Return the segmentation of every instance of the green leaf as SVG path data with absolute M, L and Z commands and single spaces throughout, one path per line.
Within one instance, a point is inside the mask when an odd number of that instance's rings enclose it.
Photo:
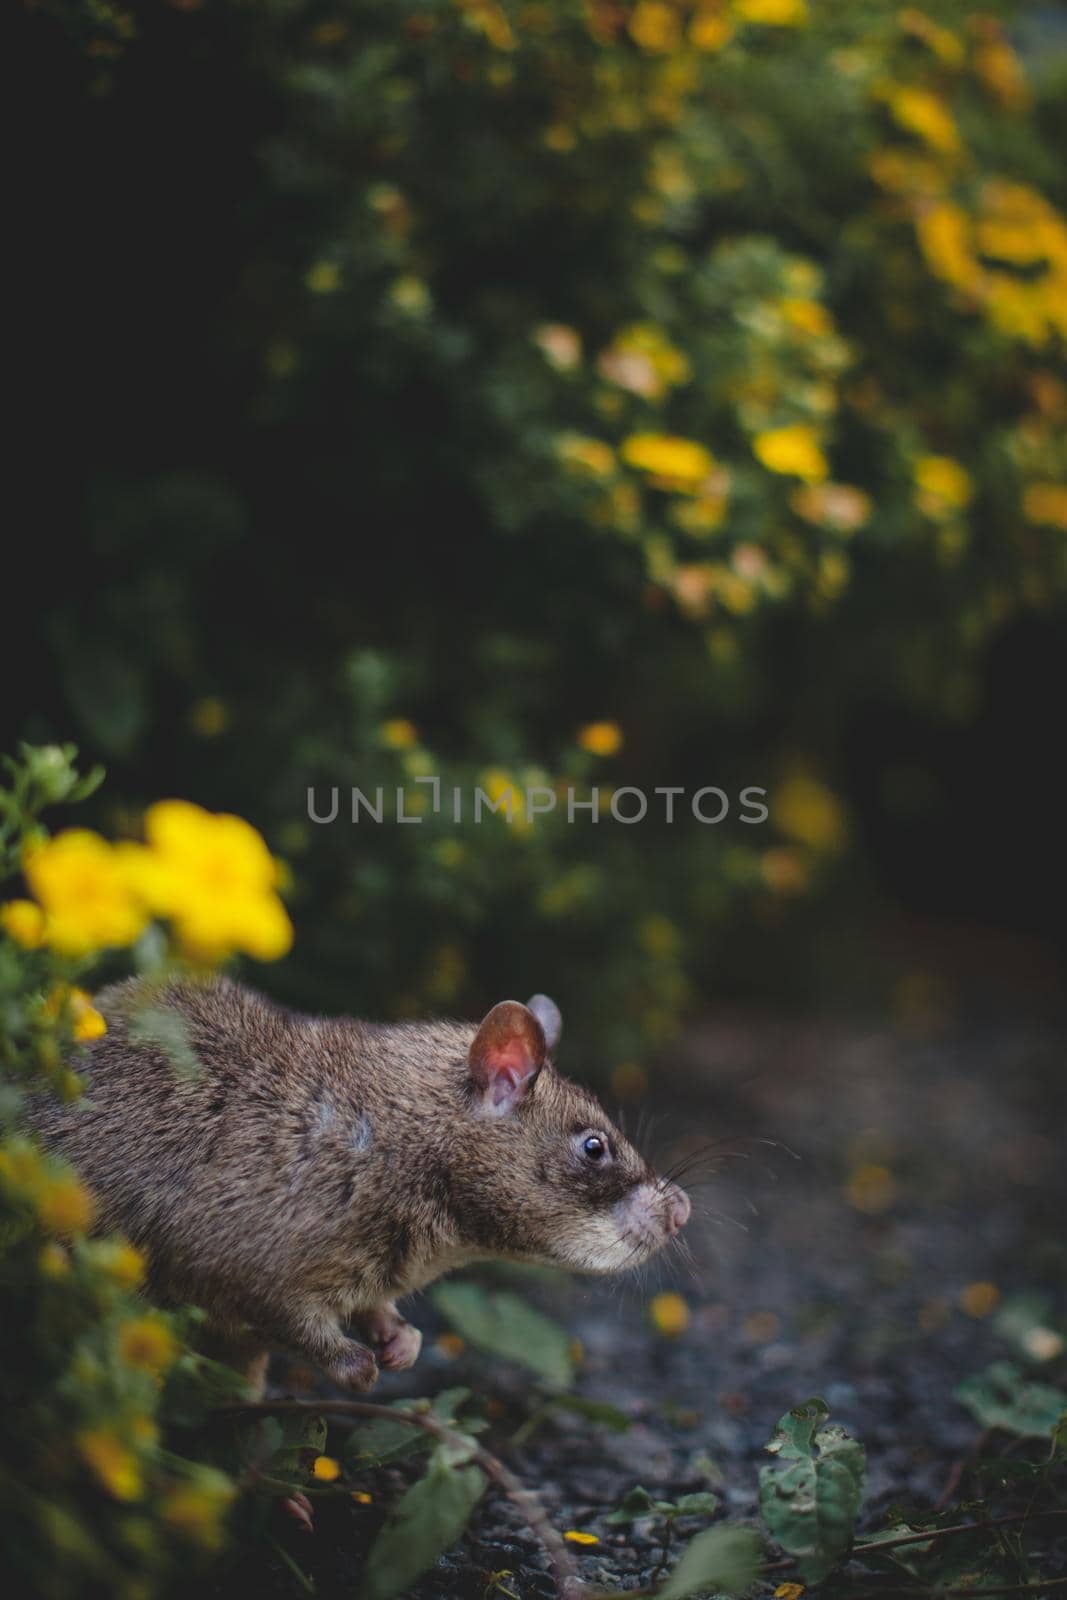
M 560 1394 L 548 1397 L 548 1403 L 602 1425 L 615 1432 L 622 1433 L 629 1431 L 632 1425 L 631 1419 L 622 1411 L 608 1403 L 571 1394 Z
M 412 1486 L 395 1505 L 371 1549 L 363 1575 L 362 1600 L 392 1600 L 410 1587 L 461 1535 L 485 1489 L 486 1477 L 476 1466 L 449 1467 L 436 1453 L 425 1476 Z
M 658 1592 L 658 1600 L 678 1600 L 705 1590 L 736 1595 L 748 1588 L 756 1578 L 760 1562 L 760 1539 L 753 1530 L 721 1525 L 698 1534 L 686 1547 L 662 1588 Z
M 673 1505 L 672 1514 L 677 1517 L 702 1515 L 711 1516 L 718 1507 L 718 1497 L 712 1493 L 706 1491 L 687 1494 L 680 1497 Z
M 767 1451 L 784 1459 L 796 1459 L 814 1456 L 813 1442 L 816 1429 L 826 1422 L 830 1415 L 830 1409 L 825 1401 L 819 1397 L 812 1397 L 793 1408 L 779 1419 L 771 1439 L 765 1446 Z
M 957 1398 L 984 1428 L 999 1428 L 1022 1437 L 1044 1438 L 1051 1434 L 1067 1410 L 1067 1394 L 1052 1386 L 1028 1381 L 1013 1363 L 997 1361 L 980 1374 L 973 1375 L 960 1384 L 955 1392 Z
M 654 1515 L 656 1504 L 649 1492 L 641 1486 L 635 1486 L 625 1496 L 616 1510 L 605 1518 L 606 1524 L 614 1526 L 628 1526 L 638 1519 Z
M 434 1303 L 460 1335 L 475 1346 L 528 1367 L 554 1388 L 567 1388 L 573 1380 L 574 1367 L 571 1352 L 571 1339 L 564 1329 L 517 1296 L 507 1291 L 491 1291 L 471 1283 L 445 1283 L 433 1293 Z
M 814 1432 L 815 1413 L 828 1414 L 824 1401 L 810 1401 L 783 1416 L 768 1447 L 793 1462 L 784 1472 L 768 1464 L 760 1472 L 760 1504 L 768 1532 L 785 1551 L 796 1558 L 801 1575 L 808 1584 L 821 1581 L 849 1551 L 862 1498 L 866 1472 L 864 1448 L 837 1426 L 824 1426 Z
M 432 1436 L 415 1425 L 376 1418 L 353 1429 L 345 1444 L 344 1458 L 347 1465 L 354 1470 L 363 1470 L 385 1464 L 430 1449 L 434 1442 Z M 469 1388 L 455 1387 L 443 1391 L 435 1398 L 429 1408 L 430 1414 L 446 1425 L 456 1425 L 456 1415 L 470 1394 Z M 401 1412 L 411 1412 L 417 1404 L 425 1407 L 425 1402 L 403 1401 L 391 1402 L 391 1408 Z

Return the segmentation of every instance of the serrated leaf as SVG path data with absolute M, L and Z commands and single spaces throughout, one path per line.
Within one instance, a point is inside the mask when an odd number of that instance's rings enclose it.
M 450 1467 L 436 1453 L 425 1476 L 411 1487 L 391 1511 L 368 1556 L 361 1588 L 362 1600 L 391 1600 L 405 1591 L 459 1539 L 485 1489 L 486 1479 L 481 1470 L 473 1466 Z
M 823 1427 L 813 1434 L 808 1431 L 812 1406 L 827 1412 L 822 1401 L 807 1403 L 782 1417 L 772 1442 L 782 1437 L 782 1453 L 793 1462 L 784 1472 L 769 1464 L 760 1470 L 760 1506 L 769 1533 L 785 1551 L 796 1558 L 800 1574 L 807 1584 L 819 1582 L 846 1556 L 851 1547 L 865 1482 L 865 1449 L 837 1426 Z
M 765 1446 L 767 1451 L 784 1459 L 796 1459 L 814 1456 L 813 1443 L 815 1432 L 830 1417 L 830 1408 L 822 1398 L 815 1396 L 792 1408 L 779 1419 L 771 1439 Z
M 432 1436 L 414 1425 L 382 1418 L 375 1418 L 354 1429 L 346 1441 L 343 1454 L 346 1464 L 354 1470 L 366 1470 L 430 1449 L 434 1442 Z M 455 1387 L 440 1392 L 429 1406 L 430 1414 L 447 1426 L 455 1426 L 457 1413 L 470 1395 L 470 1389 L 463 1387 Z M 391 1408 L 400 1412 L 411 1411 L 417 1402 L 403 1400 L 391 1403 Z
M 720 1526 L 698 1534 L 686 1547 L 663 1586 L 658 1591 L 658 1600 L 683 1600 L 687 1596 L 709 1591 L 736 1595 L 747 1589 L 756 1578 L 760 1563 L 760 1539 L 753 1530 L 730 1526 Z
M 574 1368 L 570 1337 L 564 1329 L 511 1292 L 488 1290 L 471 1283 L 445 1283 L 433 1292 L 434 1303 L 461 1336 L 475 1346 L 529 1367 L 553 1388 L 566 1389 L 573 1380 Z
M 1067 1411 L 1067 1394 L 1052 1386 L 1028 1381 L 1013 1363 L 997 1361 L 981 1373 L 964 1380 L 955 1391 L 956 1397 L 984 1428 L 999 1428 L 1022 1437 L 1049 1437 Z

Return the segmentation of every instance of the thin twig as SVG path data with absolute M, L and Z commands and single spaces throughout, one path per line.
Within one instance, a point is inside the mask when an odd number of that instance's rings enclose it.
M 468 1451 L 468 1458 L 479 1466 L 521 1510 L 529 1527 L 542 1545 L 561 1600 L 579 1600 L 591 1592 L 578 1576 L 575 1564 L 560 1534 L 551 1522 L 536 1493 L 525 1487 L 503 1462 L 465 1435 L 449 1427 L 430 1414 L 404 1410 L 363 1401 L 268 1401 L 228 1404 L 215 1408 L 219 1412 L 252 1416 L 288 1412 L 311 1414 L 331 1413 L 404 1422 L 422 1430 L 442 1442 L 458 1445 Z
M 993 1528 L 1043 1519 L 1067 1518 L 1067 1510 L 1054 1509 L 1046 1511 L 1017 1513 L 979 1522 L 963 1523 L 940 1528 L 914 1532 L 874 1542 L 865 1543 L 853 1549 L 852 1559 L 861 1559 L 872 1552 L 879 1552 L 913 1544 L 923 1543 L 951 1535 L 980 1532 Z M 786 1558 L 761 1568 L 764 1573 L 790 1570 L 796 1566 L 795 1558 Z

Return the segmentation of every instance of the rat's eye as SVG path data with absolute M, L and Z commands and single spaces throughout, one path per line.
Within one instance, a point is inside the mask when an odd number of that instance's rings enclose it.
M 581 1145 L 582 1155 L 590 1162 L 599 1163 L 605 1160 L 609 1155 L 609 1148 L 605 1139 L 597 1134 L 590 1134 L 584 1138 Z

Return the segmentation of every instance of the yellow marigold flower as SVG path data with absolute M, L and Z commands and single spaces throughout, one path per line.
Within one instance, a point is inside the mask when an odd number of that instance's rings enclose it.
M 1021 61 L 1004 39 L 996 19 L 986 16 L 976 17 L 970 19 L 972 29 L 983 35 L 972 56 L 972 68 L 976 77 L 995 100 L 1007 110 L 1016 112 L 1026 109 L 1030 101 L 1029 89 Z
M 909 8 L 900 13 L 898 19 L 901 28 L 924 42 L 933 53 L 948 66 L 960 66 L 965 58 L 965 50 L 962 41 L 948 29 L 936 23 L 923 12 Z
M 516 49 L 517 41 L 503 8 L 494 0 L 459 0 L 459 6 L 463 13 L 468 26 L 481 33 L 497 50 L 510 51 Z
M 810 19 L 806 0 L 733 0 L 733 11 L 742 21 L 768 26 L 805 26 Z
M 357 1503 L 363 1505 L 373 1504 L 373 1496 L 365 1491 L 357 1490 L 351 1492 L 351 1498 Z
M 937 455 L 926 455 L 916 461 L 913 470 L 917 491 L 917 503 L 926 514 L 937 519 L 950 517 L 967 506 L 973 495 L 973 482 L 965 468 L 953 458 Z
M 145 926 L 146 913 L 127 877 L 120 852 L 90 830 L 70 829 L 43 843 L 34 844 L 27 850 L 23 868 L 28 882 L 45 915 L 45 937 L 52 947 L 66 955 L 81 956 L 101 948 L 130 945 Z
M 35 1201 L 40 1220 L 47 1231 L 63 1236 L 81 1235 L 87 1232 L 93 1220 L 94 1206 L 90 1194 L 73 1174 L 63 1174 L 56 1177 L 45 1179 L 36 1193 Z
M 935 94 L 918 86 L 891 82 L 880 85 L 877 92 L 900 127 L 918 137 L 932 149 L 943 155 L 952 156 L 960 151 L 959 133 L 950 112 Z
M 799 1600 L 805 1591 L 805 1586 L 797 1583 L 783 1583 L 774 1590 L 774 1600 Z
M 414 747 L 418 741 L 418 730 L 410 720 L 403 718 L 392 718 L 383 723 L 379 730 L 379 736 L 383 744 L 388 748 L 400 750 Z
M 559 437 L 556 442 L 557 453 L 567 467 L 596 478 L 606 478 L 614 472 L 616 465 L 615 454 L 609 445 L 598 439 L 574 433 L 567 433 Z
M 916 219 L 915 226 L 918 243 L 929 268 L 936 276 L 958 288 L 974 295 L 980 288 L 984 277 L 974 252 L 969 221 L 959 206 L 948 201 L 924 207 Z
M 651 53 L 666 53 L 676 48 L 680 38 L 680 20 L 677 8 L 664 0 L 640 0 L 630 15 L 628 26 L 631 36 L 641 49 Z
M 999 1303 L 1001 1297 L 999 1289 L 991 1282 L 977 1282 L 967 1285 L 961 1292 L 959 1298 L 960 1307 L 966 1315 L 976 1319 L 983 1319 L 989 1316 Z
M 896 1184 L 889 1169 L 879 1164 L 870 1163 L 859 1165 L 851 1175 L 845 1187 L 845 1198 L 853 1208 L 865 1214 L 876 1215 L 888 1210 L 896 1199 Z
M 699 5 L 693 16 L 688 29 L 688 41 L 695 49 L 707 53 L 715 53 L 722 49 L 734 37 L 735 25 L 722 4 Z
M 45 918 L 41 908 L 31 900 L 15 899 L 0 906 L 0 925 L 16 943 L 27 949 L 38 949 L 45 940 Z
M 278 867 L 259 833 L 243 819 L 225 814 L 212 814 L 186 801 L 170 800 L 152 805 L 145 817 L 147 848 L 126 847 L 127 868 L 153 909 L 172 918 L 183 948 L 195 959 L 212 962 L 240 949 L 261 960 L 274 960 L 287 953 L 292 941 L 292 926 L 276 891 Z
M 828 852 L 838 849 L 844 841 L 846 832 L 844 815 L 839 801 L 829 789 L 810 774 L 797 772 L 787 778 L 775 791 L 772 797 L 772 817 L 776 826 L 790 837 L 815 850 Z
M 145 1257 L 140 1250 L 123 1240 L 104 1240 L 95 1244 L 93 1256 L 94 1263 L 102 1273 L 121 1289 L 132 1290 L 140 1287 L 144 1280 L 146 1267 Z
M 581 748 L 592 754 L 604 757 L 608 757 L 615 754 L 621 749 L 623 742 L 622 732 L 616 723 L 609 721 L 601 721 L 587 724 L 580 728 L 577 735 L 577 741 Z
M 313 264 L 305 274 L 304 284 L 312 293 L 323 295 L 335 292 L 341 287 L 342 279 L 341 269 L 334 261 L 322 260 Z
M 323 1455 L 318 1455 L 313 1464 L 312 1471 L 315 1478 L 323 1482 L 333 1482 L 340 1476 L 341 1470 L 339 1463 L 333 1458 Z
M 158 1315 L 148 1315 L 122 1323 L 119 1329 L 117 1346 L 120 1359 L 128 1366 L 156 1373 L 164 1371 L 172 1364 L 178 1352 L 178 1344 L 168 1325 Z
M 144 1489 L 140 1466 L 135 1456 L 110 1428 L 102 1427 L 82 1432 L 76 1436 L 80 1453 L 101 1483 L 114 1498 L 125 1501 L 138 1499 Z
M 656 486 L 694 494 L 715 469 L 714 459 L 704 446 L 694 441 L 676 436 L 646 433 L 629 436 L 622 444 L 621 453 L 627 464 L 647 474 Z
M 795 424 L 757 434 L 753 442 L 753 450 L 760 462 L 772 472 L 799 477 L 807 482 L 821 482 L 828 476 L 829 466 L 819 442 L 817 431 L 808 424 Z
M 216 1549 L 222 1543 L 224 1515 L 233 1497 L 233 1488 L 220 1472 L 208 1474 L 203 1470 L 196 1481 L 176 1486 L 165 1495 L 160 1506 L 161 1519 L 170 1527 L 208 1549 Z
M 563 1538 L 571 1543 L 582 1546 L 592 1546 L 600 1543 L 598 1536 L 583 1531 L 570 1529 L 563 1532 Z
M 1023 515 L 1031 524 L 1051 526 L 1067 532 L 1067 486 L 1053 483 L 1035 483 L 1027 486 L 1023 495 Z
M 689 1325 L 690 1315 L 687 1303 L 681 1295 L 673 1292 L 665 1292 L 655 1295 L 649 1304 L 649 1314 L 653 1325 L 660 1334 L 666 1337 L 675 1337 L 683 1334 Z
M 53 988 L 44 1005 L 44 1014 L 54 1020 L 64 1012 L 68 1014 L 74 1039 L 79 1042 L 89 1042 L 104 1035 L 107 1030 L 106 1020 L 92 1004 L 90 996 L 81 988 L 60 984 Z
M 788 297 L 779 302 L 778 308 L 786 322 L 791 326 L 814 337 L 826 337 L 834 332 L 834 321 L 828 310 L 818 301 L 802 298 Z
M 669 388 L 683 385 L 689 381 L 691 370 L 688 360 L 655 324 L 641 323 L 623 329 L 598 359 L 597 366 L 600 374 L 621 388 L 649 399 L 659 399 Z

